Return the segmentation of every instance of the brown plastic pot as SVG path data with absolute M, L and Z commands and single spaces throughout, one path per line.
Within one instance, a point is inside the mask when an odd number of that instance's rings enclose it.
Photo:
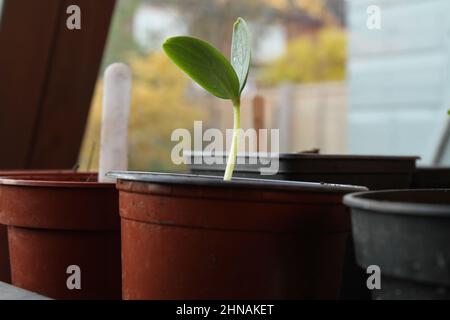
M 3 282 L 10 283 L 11 281 L 10 262 L 8 245 L 7 228 L 4 224 L 0 224 L 0 281 Z M 12 171 L 0 171 L 0 177 L 8 177 L 15 176 L 13 177 L 45 174 L 52 174 L 67 173 L 70 171 L 64 170 L 16 170 Z
M 104 184 L 95 182 L 96 174 L 61 173 L 57 174 L 42 173 L 34 175 L 21 175 L 13 177 L 0 178 L 0 223 L 7 225 L 12 277 L 12 283 L 16 286 L 57 299 L 121 299 L 120 234 L 120 222 L 118 212 L 118 196 L 114 184 Z M 69 276 L 66 269 L 72 265 L 80 266 L 81 272 L 81 289 L 70 290 L 66 283 Z
M 11 281 L 10 269 L 9 258 L 8 242 L 7 237 L 7 227 L 3 225 L 0 224 L 0 282 L 3 282 L 10 283 Z
M 235 176 L 241 177 L 284 180 L 335 183 L 366 186 L 371 190 L 394 189 L 408 189 L 412 183 L 417 157 L 399 156 L 361 155 L 344 155 L 309 153 L 279 153 L 279 171 L 274 175 L 261 175 L 260 169 L 269 166 L 264 164 L 270 160 L 270 155 L 258 154 L 247 154 L 238 156 L 238 163 L 235 170 Z M 356 265 L 353 241 L 350 236 L 348 242 L 344 274 L 344 281 L 341 295 L 341 299 L 370 299 L 370 293 L 367 289 L 366 284 L 367 273 Z M 215 164 L 209 165 L 205 164 L 205 159 L 213 159 L 211 155 L 200 152 L 185 152 L 185 158 L 190 160 L 189 168 L 192 173 L 221 176 L 224 172 L 226 161 L 225 154 L 218 155 L 223 164 Z
M 341 203 L 343 194 L 367 188 L 350 186 L 237 178 L 230 182 L 225 182 L 219 177 L 176 174 L 123 172 L 113 174 L 119 178 L 118 183 L 122 229 L 123 299 L 334 299 L 338 297 L 341 280 L 346 240 L 351 229 L 349 213 Z

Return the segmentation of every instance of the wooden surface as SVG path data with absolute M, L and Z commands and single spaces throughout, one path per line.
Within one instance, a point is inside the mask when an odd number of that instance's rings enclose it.
M 256 131 L 258 133 L 257 138 L 256 147 L 256 151 L 261 152 L 266 152 L 268 148 L 261 147 L 266 145 L 266 140 L 262 135 L 258 135 L 261 129 L 265 129 L 264 126 L 265 121 L 264 116 L 264 112 L 265 104 L 264 99 L 261 95 L 257 95 L 253 98 L 252 102 L 253 114 L 253 127 Z M 265 141 L 261 141 L 262 138 Z
M 0 169 L 49 169 L 70 168 L 77 162 L 79 150 L 105 44 L 114 7 L 115 0 L 39 0 L 5 0 L 0 32 L 0 84 L 0 147 L 2 151 L 0 159 Z M 65 26 L 68 15 L 65 11 L 69 5 L 78 5 L 81 10 L 81 30 L 70 30 Z
M 345 82 L 324 82 L 320 83 L 291 85 L 287 87 L 263 88 L 244 94 L 241 100 L 241 124 L 243 129 L 255 128 L 255 117 L 260 121 L 263 128 L 280 130 L 280 152 L 296 152 L 315 149 L 319 149 L 323 153 L 347 153 L 347 88 Z M 204 106 L 217 115 L 208 125 L 220 129 L 223 133 L 227 129 L 232 128 L 233 122 L 229 101 L 215 99 L 209 104 Z M 264 99 L 264 115 L 261 119 L 253 107 L 254 92 Z M 270 151 L 265 146 L 270 147 L 270 137 L 261 140 L 262 152 Z M 240 144 L 240 152 L 248 151 L 243 148 L 250 145 L 250 139 L 246 139 L 245 143 Z M 252 145 L 252 150 L 256 150 L 256 146 Z
M 19 288 L 10 285 L 2 282 L 0 282 L 0 300 L 51 300 L 51 299 Z
M 40 1 L 6 0 L 4 4 L 0 30 L 0 78 L 0 147 L 1 151 L 0 164 L 1 169 L 16 169 L 26 168 L 28 155 L 31 146 L 34 127 L 39 114 L 39 107 L 47 72 L 58 13 L 59 7 L 48 1 Z M 26 1 L 28 6 L 28 10 L 21 10 Z M 42 20 L 37 17 L 42 15 Z

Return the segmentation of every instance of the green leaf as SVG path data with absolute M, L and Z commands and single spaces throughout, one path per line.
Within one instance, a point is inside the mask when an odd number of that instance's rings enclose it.
M 238 101 L 240 96 L 239 85 L 239 80 L 232 66 L 222 53 L 210 44 L 202 40 L 196 38 L 184 36 L 168 38 L 163 45 L 164 50 L 171 60 L 201 86 L 210 93 L 222 99 L 229 99 L 233 101 Z
M 250 66 L 251 58 L 251 42 L 250 33 L 247 24 L 244 19 L 238 18 L 234 25 L 233 30 L 232 44 L 231 53 L 231 63 L 239 79 L 240 87 L 240 93 L 244 88 L 247 81 Z

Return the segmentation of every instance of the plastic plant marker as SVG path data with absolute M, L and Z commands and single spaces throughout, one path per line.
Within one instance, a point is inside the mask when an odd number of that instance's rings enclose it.
M 238 18 L 234 25 L 233 30 L 232 48 L 231 50 L 232 64 L 227 60 L 220 51 L 210 44 L 202 40 L 196 38 L 185 36 L 180 36 L 168 38 L 163 45 L 163 49 L 172 61 L 195 81 L 207 91 L 219 98 L 231 100 L 233 105 L 234 119 L 234 127 L 231 147 L 224 176 L 224 180 L 231 180 L 235 165 L 237 156 L 239 132 L 240 132 L 240 101 L 241 93 L 245 86 L 249 71 L 251 56 L 250 34 L 246 23 L 244 19 Z
M 104 76 L 104 88 L 101 136 L 100 152 L 98 182 L 115 182 L 115 178 L 106 176 L 106 173 L 113 170 L 128 170 L 128 156 L 127 152 L 128 148 L 128 121 L 130 108 L 131 92 L 131 71 L 126 64 L 116 63 L 109 66 L 106 70 Z

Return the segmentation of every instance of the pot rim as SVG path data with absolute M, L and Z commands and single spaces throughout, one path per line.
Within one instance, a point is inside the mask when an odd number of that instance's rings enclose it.
M 183 185 L 224 188 L 244 188 L 263 189 L 287 191 L 297 191 L 327 193 L 345 193 L 369 190 L 365 187 L 361 186 L 309 182 L 278 180 L 246 178 L 241 178 L 233 177 L 231 181 L 224 181 L 221 176 L 214 176 L 191 174 L 160 172 L 121 171 L 113 171 L 106 174 L 115 177 L 119 180 L 170 185 L 170 184 Z
M 403 201 L 393 201 L 377 199 L 368 199 L 364 197 L 376 194 L 390 194 L 394 193 L 398 194 L 424 192 L 448 192 L 450 197 L 450 189 L 408 189 L 404 190 L 390 190 L 372 191 L 353 193 L 345 195 L 342 202 L 349 207 L 369 211 L 385 214 L 391 214 L 430 217 L 450 217 L 450 205 L 440 204 L 432 204 Z
M 380 160 L 399 161 L 412 160 L 416 161 L 422 158 L 419 156 L 414 156 L 410 155 L 404 156 L 380 155 L 369 155 L 360 154 L 356 155 L 348 154 L 327 154 L 307 153 L 309 152 L 301 153 L 303 152 L 295 153 L 278 153 L 278 156 L 274 155 L 270 152 L 253 152 L 251 153 L 238 153 L 236 157 L 260 157 L 261 154 L 266 158 L 270 158 L 279 157 L 279 159 L 317 159 L 319 158 L 332 160 L 333 159 L 343 159 L 366 160 Z M 206 157 L 213 156 L 217 156 L 221 157 L 228 156 L 228 152 L 224 152 L 206 153 L 202 151 L 192 151 L 188 150 L 183 152 L 183 156 L 193 157 L 206 156 Z
M 98 173 L 92 172 L 53 172 L 55 173 L 47 172 L 40 173 L 37 171 L 32 171 L 28 172 L 24 171 L 23 174 L 14 174 L 9 177 L 7 173 L 2 177 L 0 173 L 0 185 L 11 186 L 38 187 L 70 188 L 110 188 L 116 185 L 113 183 L 100 183 L 96 181 L 82 181 L 60 180 L 62 178 L 78 177 L 83 178 L 83 177 L 88 179 L 92 177 L 96 178 Z M 51 177 L 58 177 L 58 180 L 55 179 Z

